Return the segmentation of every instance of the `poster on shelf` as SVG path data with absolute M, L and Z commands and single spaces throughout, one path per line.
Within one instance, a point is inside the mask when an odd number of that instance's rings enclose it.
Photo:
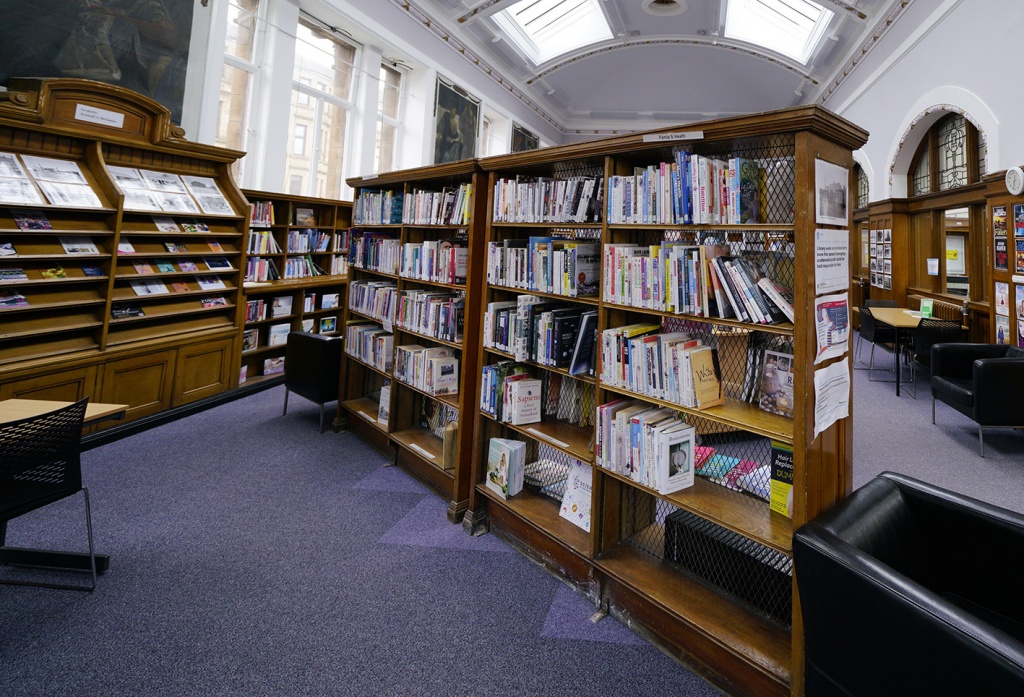
M 843 359 L 814 372 L 814 388 L 815 392 L 814 411 L 815 420 L 813 438 L 817 436 L 840 419 L 848 417 L 851 391 L 850 369 L 848 360 Z
M 815 234 L 815 245 L 814 249 L 815 259 L 815 295 L 849 289 L 849 230 L 816 229 Z
M 817 342 L 817 349 L 814 363 L 818 364 L 828 359 L 845 355 L 849 345 L 850 324 L 847 292 L 819 297 L 815 299 L 815 322 Z
M 821 159 L 815 159 L 815 181 L 816 223 L 824 225 L 848 226 L 849 222 L 848 218 L 849 184 L 849 169 Z

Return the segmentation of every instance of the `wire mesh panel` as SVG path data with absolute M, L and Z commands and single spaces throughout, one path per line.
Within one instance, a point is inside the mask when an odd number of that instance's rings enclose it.
M 545 372 L 543 374 L 542 397 L 544 420 L 555 420 L 582 428 L 590 428 L 594 426 L 595 407 L 595 388 L 594 384 L 557 373 Z
M 699 144 L 694 147 L 694 151 L 705 156 L 719 159 L 742 158 L 756 162 L 760 170 L 758 186 L 760 209 L 760 220 L 767 223 L 792 224 L 795 219 L 795 136 L 791 134 L 774 134 L 761 137 Z
M 459 417 L 458 409 L 450 405 L 425 397 L 421 399 L 420 425 L 428 430 L 437 437 L 443 439 L 447 425 L 453 422 L 458 423 Z
M 789 556 L 733 532 L 632 487 L 625 487 L 623 497 L 622 539 L 627 543 L 671 564 L 684 573 L 721 592 L 729 594 L 759 614 L 787 628 L 791 626 L 792 606 L 792 560 Z

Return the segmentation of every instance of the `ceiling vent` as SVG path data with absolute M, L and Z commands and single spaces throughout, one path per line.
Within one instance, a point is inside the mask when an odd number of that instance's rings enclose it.
M 669 16 L 681 14 L 689 8 L 686 0 L 642 0 L 642 9 L 649 14 L 657 16 Z

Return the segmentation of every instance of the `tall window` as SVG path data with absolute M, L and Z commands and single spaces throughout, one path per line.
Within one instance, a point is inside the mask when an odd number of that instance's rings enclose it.
M 860 209 L 866 207 L 869 202 L 869 182 L 866 174 L 862 167 L 858 164 L 854 164 L 853 170 L 856 181 L 856 208 Z
M 914 196 L 953 189 L 978 182 L 984 171 L 984 147 L 981 135 L 973 125 L 961 115 L 953 113 L 942 118 L 929 129 L 918 148 L 910 168 L 908 191 Z
M 374 171 L 379 173 L 393 170 L 396 165 L 396 157 L 399 132 L 402 82 L 402 72 L 386 65 L 380 65 L 380 88 L 378 94 L 378 112 L 376 130 L 376 141 Z
M 229 0 L 228 11 L 225 55 L 220 87 L 217 129 L 215 140 L 215 145 L 245 151 L 248 144 L 249 114 L 253 88 L 260 69 L 256 62 L 256 56 L 261 0 Z M 244 167 L 244 158 L 236 162 L 235 178 L 240 178 Z
M 289 182 L 304 181 L 302 194 L 327 198 L 340 198 L 344 177 L 343 169 L 348 120 L 353 108 L 352 96 L 355 88 L 355 64 L 358 48 L 301 16 L 298 24 L 289 128 L 291 146 L 286 162 L 286 178 Z M 300 136 L 303 144 L 302 154 L 296 153 Z

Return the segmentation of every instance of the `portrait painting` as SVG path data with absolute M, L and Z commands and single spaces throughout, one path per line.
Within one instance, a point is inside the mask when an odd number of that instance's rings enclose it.
M 461 88 L 438 77 L 436 92 L 435 113 L 435 135 L 434 164 L 456 161 L 475 157 L 480 113 L 480 101 Z
M 512 133 L 511 152 L 522 152 L 532 150 L 539 148 L 540 142 L 539 137 L 517 123 L 513 122 Z

